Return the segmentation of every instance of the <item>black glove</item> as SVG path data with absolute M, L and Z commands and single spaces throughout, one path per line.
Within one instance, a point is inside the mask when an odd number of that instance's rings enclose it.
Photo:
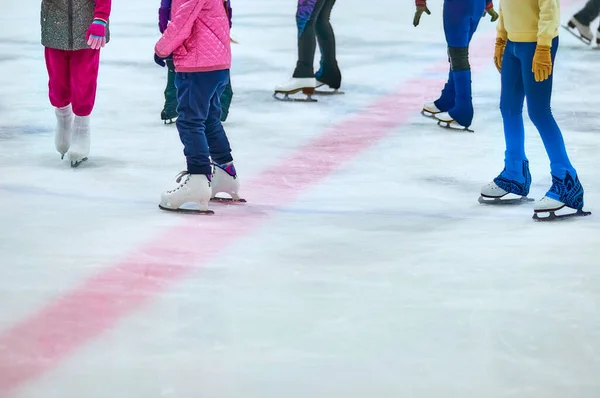
M 173 59 L 173 58 L 172 54 L 164 58 L 159 57 L 157 54 L 154 54 L 154 59 L 155 63 L 162 67 L 165 67 L 166 65 L 166 61 L 172 61 Z
M 425 12 L 427 15 L 431 15 L 431 13 L 427 6 L 426 5 L 424 6 L 417 6 L 413 21 L 413 25 L 416 27 L 419 24 L 422 13 Z

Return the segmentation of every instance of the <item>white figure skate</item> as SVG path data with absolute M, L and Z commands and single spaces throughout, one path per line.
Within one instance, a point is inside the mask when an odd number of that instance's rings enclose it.
M 315 92 L 316 84 L 316 80 L 313 76 L 312 78 L 292 78 L 286 83 L 276 86 L 273 96 L 276 100 L 285 101 L 310 102 L 318 102 L 311 97 Z M 301 92 L 307 97 L 303 98 L 298 98 L 290 97 L 290 95 L 295 94 Z
M 215 164 L 214 166 L 211 185 L 212 189 L 211 201 L 222 202 L 245 202 L 247 201 L 239 196 L 240 183 L 233 162 L 226 163 L 228 164 L 219 165 Z M 231 196 L 228 198 L 226 197 L 216 196 L 221 193 Z
M 75 116 L 73 124 L 73 133 L 71 146 L 68 153 L 70 162 L 73 168 L 80 166 L 83 162 L 87 161 L 90 150 L 90 116 Z
M 211 182 L 208 176 L 201 174 L 190 174 L 186 171 L 180 173 L 175 181 L 181 185 L 173 190 L 165 192 L 161 195 L 161 200 L 159 206 L 162 210 L 185 213 L 191 213 L 207 215 L 214 214 L 214 212 L 208 209 L 208 204 L 212 195 Z M 183 208 L 182 205 L 192 203 L 196 204 L 199 208 Z M 181 182 L 184 177 L 185 181 Z
M 55 108 L 55 113 L 57 121 L 55 133 L 55 148 L 61 155 L 61 159 L 64 159 L 65 154 L 67 153 L 70 147 L 73 129 L 73 125 L 74 115 L 72 111 L 72 107 L 70 104 L 62 108 Z

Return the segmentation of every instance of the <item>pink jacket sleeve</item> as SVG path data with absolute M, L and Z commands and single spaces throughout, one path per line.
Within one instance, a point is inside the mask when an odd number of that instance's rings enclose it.
M 207 0 L 182 0 L 182 3 L 175 10 L 171 9 L 171 21 L 168 25 L 161 38 L 156 44 L 155 49 L 155 53 L 161 57 L 166 57 L 171 54 L 182 45 L 184 41 L 190 37 L 195 21 L 198 17 Z
M 109 19 L 111 10 L 111 0 L 96 0 L 96 2 L 94 14 L 94 19 L 98 19 L 102 20 L 107 23 Z

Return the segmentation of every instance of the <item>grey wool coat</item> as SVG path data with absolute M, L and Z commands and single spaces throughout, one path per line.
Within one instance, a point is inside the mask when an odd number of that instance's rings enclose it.
M 86 34 L 89 27 L 94 20 L 95 0 L 42 0 L 41 5 L 41 42 L 43 46 L 61 50 L 70 50 L 72 51 L 90 48 L 87 43 Z M 109 40 L 109 33 L 107 24 L 106 39 L 108 43 Z

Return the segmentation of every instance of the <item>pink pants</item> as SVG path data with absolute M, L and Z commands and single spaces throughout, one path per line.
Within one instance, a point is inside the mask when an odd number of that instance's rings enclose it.
M 88 116 L 93 110 L 96 95 L 100 50 L 85 49 L 74 51 L 59 50 L 45 47 L 45 57 L 49 80 L 49 98 L 52 105 L 59 108 L 72 104 L 73 113 L 78 116 Z

